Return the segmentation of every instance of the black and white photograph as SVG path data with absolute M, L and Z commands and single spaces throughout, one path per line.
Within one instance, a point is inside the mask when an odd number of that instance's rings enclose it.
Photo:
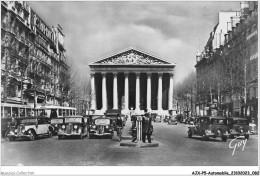
M 258 126 L 258 1 L 1 1 L 1 175 L 220 175 L 259 175 Z

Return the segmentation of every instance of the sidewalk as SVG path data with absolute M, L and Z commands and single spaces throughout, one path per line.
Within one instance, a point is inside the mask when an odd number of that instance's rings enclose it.
M 127 120 L 125 125 L 122 131 L 122 140 L 131 140 L 132 139 L 131 132 L 131 128 L 132 124 L 130 116 Z

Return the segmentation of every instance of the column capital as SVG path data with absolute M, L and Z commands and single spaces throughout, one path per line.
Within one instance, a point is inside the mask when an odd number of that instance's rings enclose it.
M 105 77 L 106 77 L 106 72 L 101 72 L 102 76 Z
M 92 78 L 95 74 L 95 72 L 92 72 L 90 74 Z
M 134 73 L 136 74 L 136 78 L 140 78 L 140 72 L 136 72 L 138 73 Z
M 118 72 L 117 74 L 117 72 L 114 72 L 112 73 L 114 78 L 117 77 Z
M 147 77 L 150 78 L 151 78 L 152 74 L 153 73 L 147 73 Z
M 173 73 L 169 73 L 170 78 L 173 78 L 174 74 Z
M 124 76 L 127 77 L 129 76 L 129 72 L 124 72 Z
M 163 73 L 158 73 L 158 77 L 161 79 L 163 75 Z

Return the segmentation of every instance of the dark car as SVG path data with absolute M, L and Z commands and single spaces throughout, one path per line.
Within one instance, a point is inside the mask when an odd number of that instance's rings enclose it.
M 177 125 L 177 121 L 176 116 L 170 116 L 169 121 L 168 119 L 168 124 L 171 125 Z
M 27 138 L 32 141 L 33 140 L 40 136 L 45 136 L 52 137 L 53 131 L 54 130 L 52 125 L 50 124 L 50 120 L 49 118 L 41 117 L 24 117 L 26 118 L 22 118 L 17 126 L 17 127 L 12 130 L 11 129 L 7 135 L 7 136 L 11 142 L 12 141 L 19 138 Z
M 114 127 L 113 120 L 109 117 L 98 117 L 100 118 L 96 118 L 93 122 L 94 123 L 90 125 L 89 133 L 89 137 L 92 138 L 95 136 L 109 136 L 112 140 L 114 132 Z
M 249 120 L 247 118 L 237 117 L 231 117 L 227 118 L 227 124 L 230 135 L 230 138 L 234 138 L 236 136 L 243 136 L 247 139 L 249 139 L 249 133 L 250 135 L 249 126 Z
M 64 118 L 52 118 L 51 121 L 51 126 L 52 124 L 54 131 L 53 129 L 53 134 L 57 134 L 58 133 L 59 125 L 64 123 Z
M 209 116 L 202 116 L 204 117 L 200 117 L 196 118 L 195 125 L 191 126 L 188 127 L 188 137 L 190 138 L 194 135 L 202 136 L 203 141 L 204 140 L 208 140 L 210 136 L 211 137 L 215 138 L 218 137 L 219 137 L 223 140 L 221 141 L 226 141 L 228 136 L 229 136 L 227 124 L 227 120 L 225 117 Z
M 194 125 L 194 123 L 195 117 L 188 117 L 187 120 L 186 118 L 184 123 L 190 125 Z
M 72 136 L 76 136 L 82 139 L 83 137 L 88 135 L 88 127 L 84 120 L 85 119 L 81 116 L 74 116 L 72 117 L 66 117 L 64 118 L 64 122 L 58 125 L 58 139 L 61 139 L 63 137 Z

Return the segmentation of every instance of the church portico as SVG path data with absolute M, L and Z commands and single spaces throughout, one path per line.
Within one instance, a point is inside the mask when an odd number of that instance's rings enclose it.
M 152 112 L 155 112 L 161 114 L 167 114 L 169 110 L 172 110 L 173 72 L 175 65 L 133 48 L 131 48 L 100 60 L 89 65 L 91 69 L 91 92 L 95 92 L 91 100 L 91 108 L 95 110 L 95 114 L 102 114 L 108 109 L 121 109 L 123 113 L 127 114 L 130 110 L 134 110 L 135 113 L 142 113 L 146 109 Z

